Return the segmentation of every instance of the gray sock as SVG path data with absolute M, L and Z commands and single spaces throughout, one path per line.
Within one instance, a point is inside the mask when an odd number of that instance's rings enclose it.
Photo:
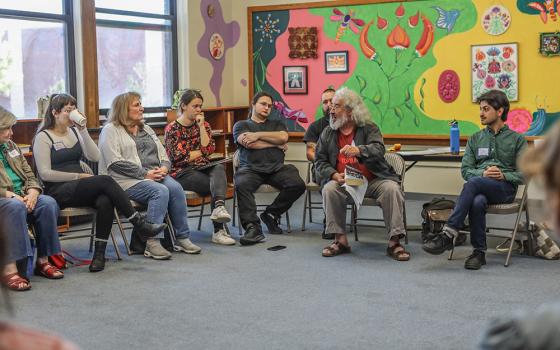
M 453 239 L 459 235 L 459 232 L 455 229 L 447 225 L 444 225 L 442 232 L 443 233 L 448 236 L 448 237 Z

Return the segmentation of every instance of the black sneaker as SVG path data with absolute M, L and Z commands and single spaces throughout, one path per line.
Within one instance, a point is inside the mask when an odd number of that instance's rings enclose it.
M 465 263 L 465 269 L 473 270 L 477 270 L 481 268 L 482 265 L 486 265 L 485 255 L 484 251 L 474 250 L 472 254 L 466 258 Z
M 423 244 L 422 249 L 428 253 L 435 255 L 439 255 L 443 253 L 447 250 L 453 249 L 453 239 L 448 236 L 444 233 L 440 233 L 433 239 Z
M 262 233 L 260 228 L 253 224 L 248 224 L 244 235 L 240 237 L 239 241 L 241 245 L 252 245 L 257 243 L 265 239 L 265 237 Z
M 270 213 L 264 212 L 262 213 L 261 213 L 260 217 L 262 221 L 267 227 L 270 234 L 282 234 L 283 232 L 281 228 L 279 226 L 279 221 L 281 220 Z

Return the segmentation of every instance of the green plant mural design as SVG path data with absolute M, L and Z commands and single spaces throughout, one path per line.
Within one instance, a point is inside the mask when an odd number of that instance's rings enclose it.
M 476 24 L 477 15 L 475 5 L 470 0 L 434 0 L 408 3 L 393 3 L 379 4 L 375 6 L 365 5 L 338 7 L 341 12 L 346 13 L 352 12 L 356 17 L 363 19 L 366 23 L 361 29 L 360 35 L 343 35 L 339 39 L 354 46 L 359 56 L 359 60 L 351 77 L 344 85 L 360 93 L 371 112 L 374 120 L 386 134 L 445 134 L 449 132 L 448 120 L 434 120 L 424 113 L 425 105 L 429 103 L 424 97 L 424 79 L 421 83 L 418 93 L 421 98 L 418 104 L 414 101 L 415 87 L 422 74 L 437 63 L 432 50 L 438 41 L 444 37 L 468 30 Z M 330 38 L 336 38 L 339 26 L 337 22 L 330 20 L 334 8 L 317 8 L 309 11 L 325 18 L 323 31 Z M 461 133 L 470 134 L 480 129 L 472 122 L 461 122 Z

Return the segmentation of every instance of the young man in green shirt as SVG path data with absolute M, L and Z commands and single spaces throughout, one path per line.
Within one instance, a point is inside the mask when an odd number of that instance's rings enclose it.
M 478 98 L 481 123 L 485 128 L 472 135 L 468 142 L 462 161 L 461 172 L 466 182 L 458 199 L 454 210 L 442 232 L 432 240 L 425 243 L 422 249 L 431 254 L 440 254 L 452 248 L 467 215 L 469 219 L 470 237 L 474 252 L 465 260 L 465 268 L 476 270 L 486 263 L 485 259 L 486 243 L 486 210 L 488 204 L 510 203 L 514 200 L 518 185 L 523 183 L 523 178 L 517 167 L 517 158 L 528 144 L 523 136 L 509 129 L 505 123 L 509 109 L 509 102 L 506 95 L 502 91 L 492 90 L 485 93 Z

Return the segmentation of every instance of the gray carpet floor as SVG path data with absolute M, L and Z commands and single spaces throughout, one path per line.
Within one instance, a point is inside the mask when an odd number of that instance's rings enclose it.
M 311 224 L 305 232 L 300 231 L 302 202 L 301 198 L 291 210 L 293 232 L 278 236 L 267 235 L 267 242 L 249 247 L 223 247 L 211 243 L 210 224 L 206 218 L 202 232 L 194 231 L 191 239 L 204 249 L 200 256 L 175 253 L 171 261 L 153 261 L 140 256 L 127 256 L 121 261 L 116 261 L 113 249 L 109 249 L 106 270 L 96 274 L 89 273 L 86 266 L 69 268 L 63 280 L 53 281 L 32 277 L 33 289 L 25 293 L 9 293 L 15 312 L 14 321 L 60 334 L 86 349 L 416 349 L 475 349 L 483 330 L 491 319 L 519 310 L 531 310 L 542 303 L 557 301 L 560 275 L 557 262 L 516 255 L 507 269 L 503 265 L 505 256 L 492 250 L 487 255 L 488 265 L 479 271 L 468 271 L 463 268 L 463 260 L 471 251 L 465 247 L 456 248 L 456 260 L 448 261 L 445 256 L 431 256 L 421 250 L 419 232 L 411 232 L 409 247 L 413 258 L 408 262 L 396 262 L 385 255 L 385 229 L 360 228 L 360 242 L 352 242 L 353 253 L 333 258 L 322 258 L 321 249 L 327 242 L 320 238 L 321 224 Z M 87 239 L 64 241 L 63 248 L 78 256 L 88 258 Z M 422 200 L 407 201 L 408 223 L 418 224 Z M 287 246 L 284 250 L 269 252 L 266 248 L 279 244 Z M 319 222 L 323 215 L 317 211 L 314 219 Z M 372 215 L 379 215 L 378 209 L 370 209 Z M 502 223 L 509 223 L 513 218 L 503 218 Z M 489 247 L 495 246 L 496 241 L 490 239 Z M 119 237 L 121 252 L 126 251 Z M 191 227 L 195 227 L 195 219 L 190 219 Z

